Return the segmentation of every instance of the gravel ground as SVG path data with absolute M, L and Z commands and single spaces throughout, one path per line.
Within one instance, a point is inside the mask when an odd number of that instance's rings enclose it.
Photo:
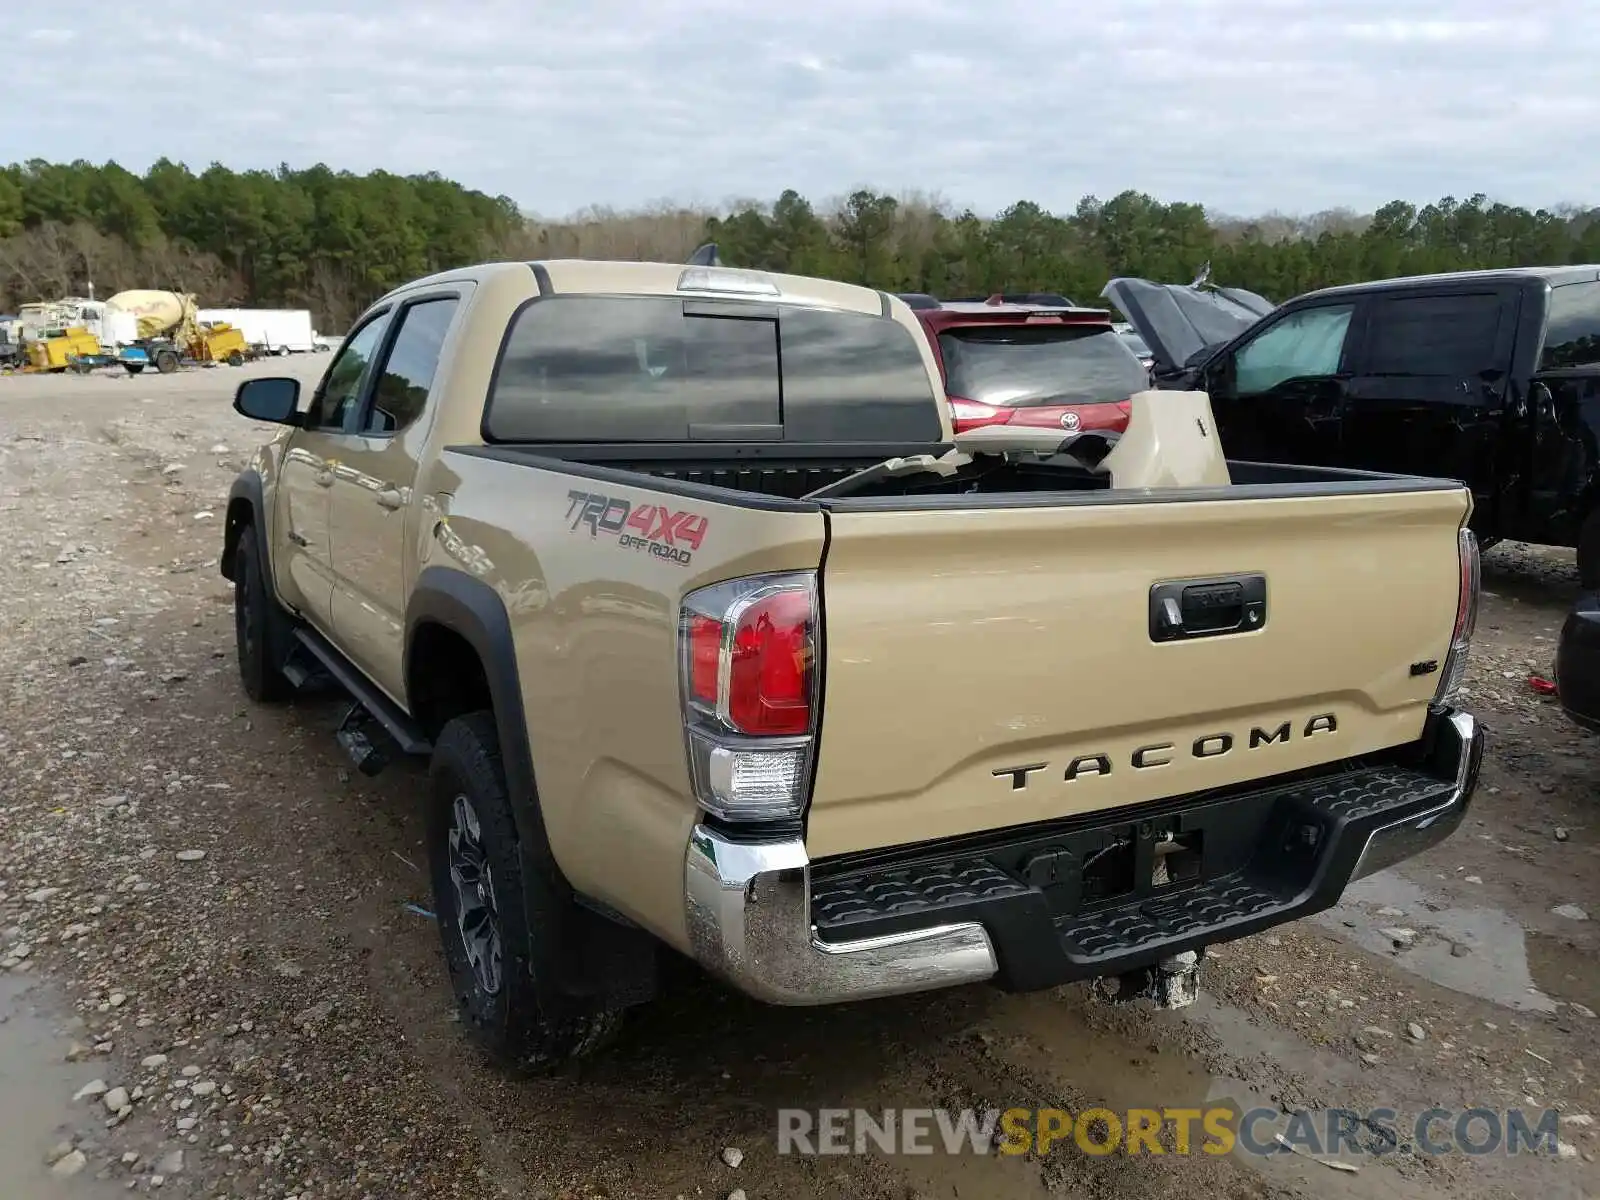
M 0 980 L 0 1197 L 90 1197 L 156 1190 L 172 1196 L 399 1197 L 1044 1197 L 1580 1197 L 1597 1195 L 1600 900 L 1597 740 L 1569 725 L 1527 677 L 1545 673 L 1574 580 L 1569 553 L 1508 545 L 1491 553 L 1470 689 L 1492 737 L 1484 784 L 1470 819 L 1445 846 L 1358 886 L 1335 911 L 1222 948 L 1205 969 L 1201 1002 L 1179 1014 L 1102 1006 L 1079 987 L 1022 997 L 977 988 L 813 1012 L 762 1008 L 684 969 L 661 1002 L 634 1018 L 616 1050 L 552 1080 L 509 1081 L 469 1050 L 454 1020 L 431 919 L 420 837 L 420 772 L 401 764 L 372 781 L 348 771 L 332 737 L 340 706 L 326 698 L 268 711 L 250 706 L 235 679 L 230 590 L 216 570 L 226 489 L 262 429 L 234 416 L 226 401 L 243 375 L 285 370 L 277 363 L 160 377 L 0 378 Z M 779 1155 L 777 1107 L 1194 1105 L 1226 1101 L 1298 1108 L 1558 1107 L 1563 1115 L 1559 1156 L 1361 1156 L 1347 1172 L 1301 1156 L 1111 1156 Z M 306 355 L 288 365 L 309 380 L 328 360 Z

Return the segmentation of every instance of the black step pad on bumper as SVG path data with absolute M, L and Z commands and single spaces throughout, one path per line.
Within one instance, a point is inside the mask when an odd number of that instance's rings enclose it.
M 958 922 L 980 922 L 995 945 L 1002 986 L 1025 990 L 1135 969 L 1175 953 L 1246 934 L 1330 907 L 1352 878 L 1440 841 L 1460 823 L 1475 783 L 1482 736 L 1469 716 L 1440 717 L 1450 722 L 1418 744 L 1410 762 L 1355 763 L 1312 777 L 1279 780 L 1224 796 L 1209 794 L 932 844 L 813 863 L 811 883 L 811 917 L 823 942 L 844 942 Z

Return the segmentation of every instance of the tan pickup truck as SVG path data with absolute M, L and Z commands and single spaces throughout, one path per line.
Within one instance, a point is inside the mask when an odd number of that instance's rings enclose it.
M 361 316 L 309 398 L 294 379 L 254 378 L 238 388 L 237 411 L 284 427 L 236 482 L 228 509 L 222 572 L 234 584 L 243 687 L 259 702 L 332 683 L 355 701 L 338 737 L 365 771 L 402 752 L 431 759 L 431 875 L 449 972 L 468 1024 L 507 1063 L 541 1069 L 598 1045 L 624 1009 L 654 995 L 664 950 L 679 951 L 749 994 L 777 1004 L 824 1004 L 987 980 L 1018 990 L 1095 978 L 1170 1004 L 1186 998 L 1204 947 L 1329 907 L 1349 882 L 1438 842 L 1459 824 L 1476 782 L 1482 733 L 1455 705 L 1479 594 L 1467 491 L 1455 482 L 1223 460 L 1202 392 L 1139 395 L 1121 439 L 999 428 L 955 436 L 930 352 L 904 302 L 868 288 L 712 266 L 558 261 L 490 265 L 437 275 L 392 291 Z

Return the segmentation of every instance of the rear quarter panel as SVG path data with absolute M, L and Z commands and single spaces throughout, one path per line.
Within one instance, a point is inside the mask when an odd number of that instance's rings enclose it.
M 436 513 L 421 565 L 447 564 L 480 577 L 501 595 L 510 617 L 538 792 L 547 834 L 557 861 L 575 889 L 611 905 L 681 950 L 688 948 L 683 899 L 683 855 L 697 811 L 688 773 L 678 675 L 677 638 L 680 599 L 689 591 L 712 582 L 755 572 L 816 569 L 822 556 L 824 525 L 819 511 L 777 511 L 676 495 L 612 478 L 602 479 L 447 451 L 437 465 Z M 704 536 L 685 562 L 656 556 L 624 542 L 619 532 L 583 520 L 590 495 L 613 504 L 611 524 L 626 520 L 620 507 L 659 506 L 705 518 Z

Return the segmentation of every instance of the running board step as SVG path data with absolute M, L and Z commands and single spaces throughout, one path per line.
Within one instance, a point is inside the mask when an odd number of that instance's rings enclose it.
M 325 683 L 332 683 L 332 678 L 322 667 L 319 660 L 314 659 L 309 663 L 302 657 L 291 652 L 289 659 L 281 669 L 281 673 L 297 691 L 311 690 Z
M 301 628 L 296 631 L 296 640 L 338 684 L 380 724 L 403 752 L 409 755 L 429 755 L 432 750 L 431 742 L 417 725 L 391 700 L 351 667 L 341 654 L 318 633 L 309 629 Z
M 361 703 L 357 702 L 352 704 L 336 732 L 336 739 L 360 772 L 369 777 L 378 775 L 388 764 L 388 756 L 368 734 L 367 729 L 373 718 Z

